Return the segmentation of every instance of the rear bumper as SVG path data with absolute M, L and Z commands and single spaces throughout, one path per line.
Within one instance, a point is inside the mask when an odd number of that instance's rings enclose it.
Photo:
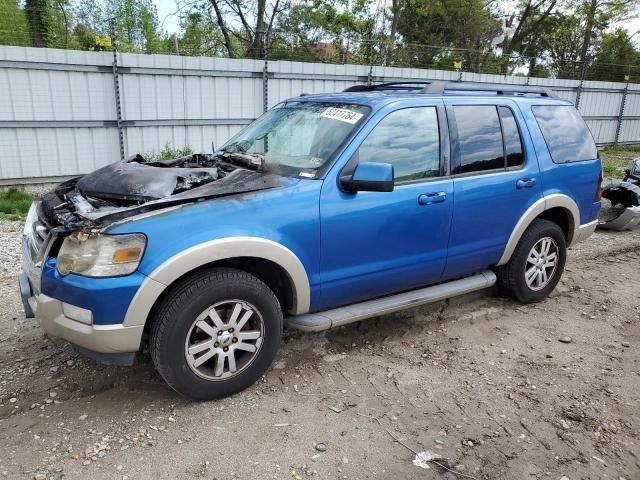
M 598 225 L 598 219 L 593 221 L 582 225 L 581 224 L 575 232 L 571 245 L 574 245 L 585 240 L 591 236 L 595 231 Z
M 599 227 L 603 229 L 620 231 L 629 230 L 640 224 L 640 207 L 636 207 L 632 206 L 625 209 L 621 215 L 613 220 L 600 224 Z

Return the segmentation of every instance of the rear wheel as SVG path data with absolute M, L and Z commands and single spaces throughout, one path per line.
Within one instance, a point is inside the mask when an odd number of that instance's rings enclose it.
M 566 242 L 563 231 L 556 223 L 542 219 L 536 219 L 526 230 L 515 249 L 508 263 L 497 268 L 498 286 L 501 292 L 523 303 L 529 303 L 538 302 L 546 298 L 557 285 L 563 272 L 566 260 Z
M 227 396 L 242 390 L 254 383 L 269 367 L 276 354 L 280 344 L 283 325 L 282 313 L 277 299 L 271 290 L 257 278 L 243 271 L 232 269 L 213 269 L 201 272 L 182 280 L 160 306 L 154 319 L 151 330 L 151 355 L 157 370 L 169 385 L 178 392 L 190 398 L 205 400 Z

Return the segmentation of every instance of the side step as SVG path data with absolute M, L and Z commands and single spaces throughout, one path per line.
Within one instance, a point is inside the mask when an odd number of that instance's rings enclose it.
M 477 274 L 460 279 L 415 290 L 337 308 L 320 312 L 287 317 L 286 322 L 291 326 L 302 331 L 315 332 L 337 327 L 365 319 L 382 315 L 425 304 L 432 303 L 456 296 L 465 294 L 490 287 L 496 283 L 496 276 L 492 271 L 487 270 Z

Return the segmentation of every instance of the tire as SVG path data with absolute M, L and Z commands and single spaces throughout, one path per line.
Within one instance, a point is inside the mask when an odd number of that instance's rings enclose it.
M 563 231 L 556 223 L 542 219 L 535 219 L 525 231 L 517 245 L 508 263 L 496 268 L 497 282 L 500 292 L 522 303 L 533 303 L 542 301 L 552 292 L 559 282 L 565 266 L 567 250 L 565 237 Z M 553 267 L 549 266 L 551 262 L 552 252 L 556 254 L 556 262 Z M 547 244 L 549 253 L 542 256 Z M 534 260 L 541 263 L 534 263 L 529 260 Z M 529 281 L 526 280 L 529 273 Z
M 184 396 L 197 400 L 208 400 L 232 395 L 252 385 L 269 368 L 280 346 L 283 327 L 283 317 L 280 305 L 274 293 L 258 278 L 241 270 L 226 268 L 215 268 L 202 271 L 181 280 L 159 306 L 153 318 L 150 333 L 150 349 L 153 362 L 157 370 L 170 387 Z

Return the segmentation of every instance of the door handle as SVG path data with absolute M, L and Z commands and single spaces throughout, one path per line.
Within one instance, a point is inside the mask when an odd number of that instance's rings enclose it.
M 432 193 L 422 194 L 418 197 L 418 203 L 421 205 L 429 205 L 437 203 L 443 203 L 446 199 L 446 192 L 430 192 Z
M 517 189 L 531 188 L 535 186 L 537 182 L 535 178 L 524 178 L 517 180 L 516 185 Z

